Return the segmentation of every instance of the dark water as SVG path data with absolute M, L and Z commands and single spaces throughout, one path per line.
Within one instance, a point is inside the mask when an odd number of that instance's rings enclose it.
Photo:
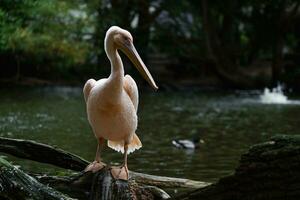
M 137 133 L 143 144 L 143 148 L 129 155 L 129 168 L 136 171 L 153 174 L 187 178 L 205 181 L 215 181 L 220 177 L 230 174 L 236 167 L 240 156 L 251 145 L 263 141 L 273 135 L 278 134 L 300 134 L 300 105 L 296 104 L 274 105 L 267 105 L 260 103 L 256 93 L 220 92 L 198 92 L 166 92 L 148 93 L 141 95 L 139 110 L 139 125 Z M 93 160 L 96 148 L 96 141 L 86 119 L 85 106 L 80 88 L 57 87 L 53 88 L 17 89 L 0 89 L 0 136 L 30 139 L 60 147 L 79 155 L 88 160 Z M 194 151 L 187 151 L 174 148 L 171 143 L 172 139 L 178 138 L 182 139 L 191 138 L 198 135 L 206 142 L 200 148 Z M 22 165 L 27 169 L 54 172 L 53 167 L 48 165 L 41 165 L 35 162 L 23 161 L 9 157 L 16 164 Z M 113 164 L 119 164 L 122 160 L 122 155 L 107 148 L 103 152 L 104 161 Z

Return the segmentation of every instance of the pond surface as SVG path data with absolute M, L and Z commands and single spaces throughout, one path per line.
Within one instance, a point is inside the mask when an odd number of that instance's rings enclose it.
M 138 135 L 143 143 L 143 148 L 129 155 L 129 169 L 151 174 L 187 178 L 212 182 L 233 172 L 242 153 L 246 151 L 250 145 L 263 141 L 276 134 L 300 134 L 300 107 L 297 103 L 281 105 L 271 104 L 263 104 L 259 102 L 258 92 L 235 92 L 194 91 L 192 92 L 151 92 L 142 94 L 140 98 Z M 50 88 L 0 89 L 0 136 L 18 138 L 30 139 L 56 146 L 79 155 L 88 160 L 93 160 L 96 149 L 96 141 L 86 118 L 85 105 L 80 88 L 62 87 L 54 87 Z M 193 152 L 175 148 L 172 144 L 172 139 L 191 139 L 198 136 L 206 142 Z M 9 159 L 29 170 L 36 170 L 54 172 L 53 167 L 49 165 L 42 165 L 34 162 L 24 161 L 10 157 Z M 118 164 L 122 163 L 122 155 L 106 147 L 102 155 L 105 163 Z M 298 97 L 292 97 L 296 103 Z

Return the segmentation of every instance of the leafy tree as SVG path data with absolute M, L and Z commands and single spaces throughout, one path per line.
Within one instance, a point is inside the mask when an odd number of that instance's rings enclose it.
M 71 0 L 0 0 L 0 63 L 9 74 L 13 73 L 17 74 L 14 78 L 19 79 L 20 75 L 32 75 L 40 77 L 70 78 L 75 76 L 79 79 L 85 79 L 93 74 L 109 73 L 108 62 L 104 51 L 103 39 L 108 28 L 114 24 L 131 31 L 135 37 L 135 44 L 143 59 L 147 61 L 147 56 L 156 53 L 167 55 L 170 59 L 170 65 L 175 67 L 169 68 L 176 74 L 184 74 L 198 76 L 205 76 L 214 74 L 229 86 L 245 88 L 261 86 L 267 84 L 265 69 L 272 68 L 272 80 L 273 84 L 284 78 L 289 78 L 285 74 L 285 67 L 287 53 L 299 52 L 299 30 L 297 26 L 299 22 L 299 1 L 293 0 L 266 0 L 242 1 L 232 0 L 200 1 L 192 0 L 188 1 L 172 0 Z M 264 67 L 259 67 L 257 63 L 262 61 L 266 63 Z M 288 73 L 295 75 L 298 69 L 294 69 Z M 265 72 L 260 75 L 260 71 Z
M 18 68 L 16 78 L 18 79 L 22 68 L 27 67 L 31 68 L 34 66 L 35 70 L 39 69 L 43 73 L 50 71 L 54 68 L 58 70 L 69 67 L 76 64 L 83 64 L 86 60 L 89 48 L 89 45 L 84 37 L 84 31 L 87 31 L 89 25 L 87 20 L 89 20 L 84 11 L 84 7 L 79 9 L 74 3 L 56 0 L 51 1 L 43 0 L 26 0 L 22 1 L 16 0 L 2 0 L 0 4 L 1 27 L 0 32 L 0 51 L 4 54 L 13 54 L 14 58 L 8 64 L 16 64 Z

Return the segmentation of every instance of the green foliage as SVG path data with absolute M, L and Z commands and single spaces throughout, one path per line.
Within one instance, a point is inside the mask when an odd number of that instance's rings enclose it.
M 29 65 L 34 66 L 37 74 L 52 72 L 66 76 L 70 73 L 84 77 L 89 74 L 102 70 L 98 65 L 108 64 L 103 47 L 103 40 L 106 31 L 112 24 L 130 30 L 135 37 L 135 43 L 142 57 L 146 59 L 148 54 L 159 52 L 179 60 L 185 64 L 182 68 L 190 69 L 194 74 L 194 69 L 200 69 L 201 63 L 205 62 L 210 59 L 207 43 L 208 35 L 216 39 L 211 41 L 221 47 L 219 53 L 232 63 L 237 63 L 237 66 L 248 66 L 258 60 L 274 60 L 274 49 L 278 41 L 279 36 L 283 38 L 284 48 L 289 50 L 291 54 L 300 49 L 299 31 L 294 24 L 299 24 L 299 17 L 296 19 L 287 17 L 287 23 L 282 23 L 282 16 L 286 17 L 299 2 L 295 0 L 278 0 L 274 1 L 264 0 L 260 1 L 256 0 L 252 1 L 241 0 L 207 1 L 210 19 L 208 23 L 211 27 L 211 35 L 207 34 L 205 28 L 205 20 L 203 16 L 203 0 L 199 1 L 195 0 L 188 1 L 172 0 L 155 1 L 123 0 L 40 0 L 0 0 L 0 63 L 2 55 L 10 55 L 19 59 L 22 69 Z M 7 64 L 16 65 L 13 59 Z M 282 27 L 279 23 L 288 25 Z
M 54 0 L 50 1 L 44 0 L 7 1 L 0 1 L 0 16 L 1 22 L 0 27 L 0 51 L 5 52 L 10 52 L 24 58 L 23 60 L 30 59 L 33 65 L 47 65 L 40 70 L 46 69 L 50 67 L 59 69 L 59 67 L 67 68 L 75 65 L 79 65 L 86 62 L 91 46 L 83 37 L 85 33 L 83 32 L 90 26 L 88 17 L 85 13 L 84 8 L 80 8 L 72 3 L 65 1 Z M 49 61 L 49 63 L 45 63 L 45 61 Z

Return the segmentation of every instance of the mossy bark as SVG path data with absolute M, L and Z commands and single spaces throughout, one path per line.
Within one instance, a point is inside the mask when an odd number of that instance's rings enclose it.
M 90 163 L 78 156 L 60 149 L 33 141 L 6 138 L 0 137 L 0 151 L 17 157 L 50 164 L 67 169 L 71 169 L 78 172 L 68 176 L 50 176 L 31 173 L 32 177 L 19 170 L 25 176 L 20 180 L 14 180 L 14 177 L 19 175 L 12 173 L 12 176 L 4 176 L 0 181 L 0 185 L 6 185 L 5 189 L 2 190 L 1 196 L 14 195 L 13 191 L 16 189 L 8 182 L 12 181 L 16 181 L 18 185 L 22 185 L 24 180 L 29 183 L 33 177 L 39 180 L 31 183 L 36 188 L 49 186 L 52 187 L 55 192 L 59 191 L 69 195 L 70 197 L 78 199 L 104 200 L 113 199 L 150 199 L 166 199 L 171 197 L 168 194 L 158 187 L 170 188 L 197 188 L 204 187 L 210 183 L 196 181 L 185 179 L 157 176 L 133 172 L 129 171 L 130 179 L 127 181 L 117 180 L 112 177 L 109 165 L 96 173 L 87 172 L 83 172 L 84 168 Z M 14 196 L 8 199 L 16 199 L 20 200 L 25 199 L 29 196 L 39 195 L 34 192 L 30 195 L 30 189 L 27 196 L 23 194 L 15 198 Z M 0 169 L 0 173 L 6 174 L 14 170 L 13 165 L 9 170 Z M 41 195 L 31 199 L 43 199 Z M 47 194 L 39 194 L 46 196 Z
M 12 165 L 7 161 L 0 157 L 0 199 L 11 200 L 23 200 L 27 199 L 34 200 L 69 200 L 78 199 L 87 200 L 85 199 L 94 200 L 133 200 L 140 199 L 147 200 L 164 199 L 162 194 L 167 194 L 163 192 L 159 194 L 151 188 L 137 184 L 133 180 L 127 181 L 114 179 L 111 174 L 109 168 L 105 168 L 95 173 L 89 172 L 78 174 L 77 176 L 69 177 L 55 183 L 47 183 L 44 178 L 44 184 L 38 181 L 32 176 L 25 173 L 21 170 Z M 64 193 L 68 194 L 69 196 L 65 195 Z M 169 198 L 168 194 L 166 197 Z
M 211 185 L 180 196 L 173 199 L 190 200 L 197 200 L 201 199 L 210 200 L 262 200 L 270 199 L 274 200 L 291 199 L 300 199 L 300 136 L 275 136 L 269 141 L 261 144 L 255 145 L 246 153 L 241 157 L 240 164 L 232 175 L 222 178 L 216 183 Z
M 0 152 L 6 153 L 20 158 L 27 159 L 39 162 L 42 160 L 43 163 L 51 164 L 62 168 L 69 169 L 77 171 L 80 171 L 84 169 L 89 162 L 78 156 L 55 147 L 48 145 L 29 140 L 15 139 L 0 137 Z
M 49 200 L 71 200 L 73 199 L 57 191 L 50 187 L 44 185 L 39 182 L 35 179 L 14 166 L 2 158 L 0 158 L 0 199 L 19 200 L 25 199 L 40 200 L 46 199 Z
M 89 162 L 78 156 L 71 153 L 58 148 L 52 147 L 52 146 L 28 140 L 15 139 L 0 137 L 0 152 L 6 153 L 20 158 L 32 160 L 43 163 L 51 164 L 62 168 L 69 169 L 80 172 L 85 169 Z M 196 181 L 187 179 L 159 176 L 151 175 L 129 171 L 130 179 L 133 179 L 137 184 L 147 185 L 166 188 L 192 188 L 194 189 L 204 187 L 210 184 L 210 183 L 200 181 Z M 52 181 L 56 182 L 67 181 L 69 180 L 69 178 L 63 177 L 52 177 Z M 40 177 L 43 179 L 51 179 L 51 177 Z
M 84 199 L 158 199 L 168 198 L 167 194 L 155 187 L 155 186 L 166 184 L 167 187 L 171 185 L 179 187 L 201 187 L 201 188 L 179 196 L 173 199 L 193 200 L 196 199 L 219 200 L 233 200 L 244 199 L 248 200 L 283 199 L 300 199 L 300 136 L 276 136 L 267 142 L 256 145 L 250 148 L 250 150 L 241 157 L 240 164 L 232 175 L 222 178 L 216 183 L 210 185 L 195 181 L 190 182 L 186 180 L 175 179 L 167 177 L 159 177 L 131 172 L 131 179 L 127 181 L 114 180 L 108 167 L 96 173 L 77 173 L 76 175 L 67 177 L 52 177 L 35 176 L 39 181 L 52 187 L 48 187 L 40 183 L 28 175 L 1 159 L 2 163 L 0 166 L 0 197 L 7 199 L 26 199 L 30 193 L 32 187 L 26 187 L 33 183 L 33 191 L 38 190 L 32 195 L 50 195 L 48 199 L 55 199 L 57 195 L 67 199 L 68 197 L 56 191 L 52 188 L 63 191 L 73 197 Z M 0 151 L 9 152 L 2 149 L 15 149 L 9 153 L 19 156 L 18 146 L 14 146 L 13 140 L 2 146 L 0 137 Z M 80 163 L 81 168 L 88 163 L 81 159 L 68 159 L 69 157 L 61 156 L 68 161 L 63 167 L 71 167 L 73 162 Z M 26 158 L 31 158 L 29 151 L 25 147 Z M 69 152 L 62 152 L 72 157 Z M 31 199 L 46 199 L 37 197 Z M 49 194 L 43 193 L 50 190 Z M 57 148 L 52 153 L 56 153 Z M 43 162 L 42 157 L 39 161 Z M 23 151 L 20 155 L 24 155 Z M 20 198 L 25 194 L 24 198 Z

